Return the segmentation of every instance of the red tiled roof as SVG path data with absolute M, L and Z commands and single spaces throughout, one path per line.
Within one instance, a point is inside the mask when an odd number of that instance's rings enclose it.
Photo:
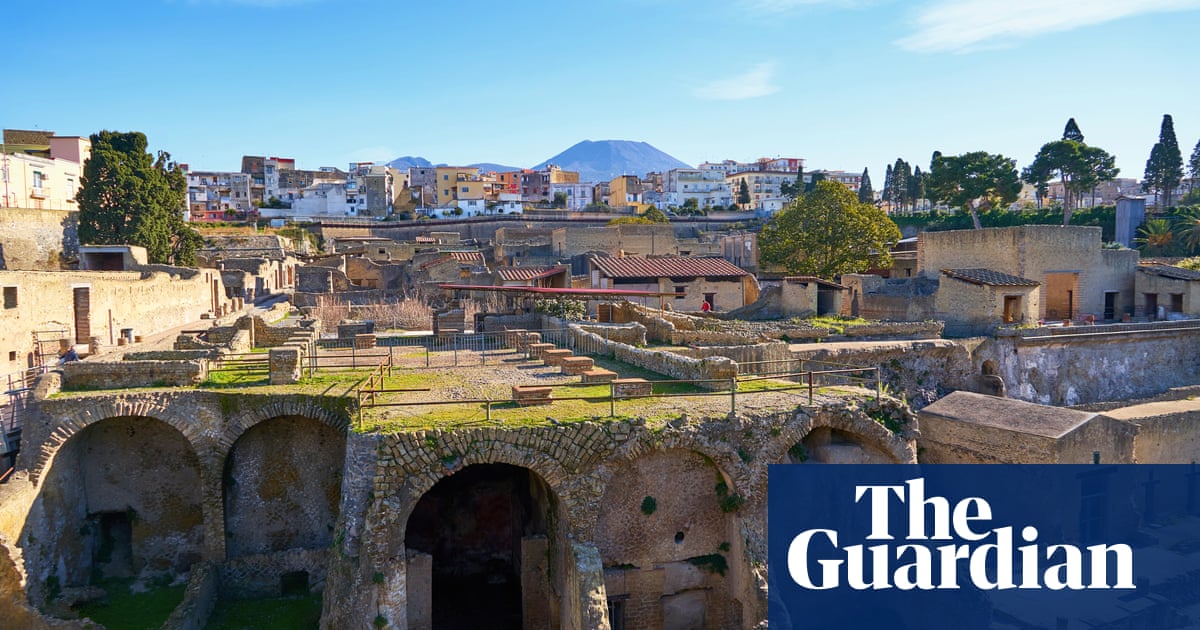
M 626 258 L 604 257 L 591 258 L 593 264 L 603 275 L 613 278 L 714 277 L 735 278 L 751 275 L 722 258 L 660 257 L 647 258 L 631 257 Z
M 1040 286 L 1038 281 L 1024 278 L 988 269 L 944 269 L 940 271 L 949 277 L 980 285 L 999 286 Z
M 550 277 L 565 272 L 566 268 L 558 267 L 536 266 L 531 266 L 527 267 L 502 267 L 495 269 L 503 281 L 524 281 L 535 280 Z

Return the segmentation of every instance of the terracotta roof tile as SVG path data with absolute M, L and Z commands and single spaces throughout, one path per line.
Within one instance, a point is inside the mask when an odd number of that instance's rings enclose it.
M 940 271 L 949 277 L 980 285 L 997 286 L 1039 286 L 1041 282 L 987 269 L 944 269 Z
M 612 257 L 593 257 L 592 264 L 606 276 L 614 278 L 706 277 L 720 277 L 731 278 L 747 276 L 751 274 L 720 258 L 664 257 L 641 258 L 637 257 L 618 258 Z

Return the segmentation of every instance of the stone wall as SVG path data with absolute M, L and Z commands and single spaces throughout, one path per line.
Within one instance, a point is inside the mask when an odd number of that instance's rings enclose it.
M 33 332 L 61 328 L 73 342 L 86 344 L 96 337 L 102 345 L 115 345 L 123 329 L 132 329 L 135 335 L 151 335 L 200 320 L 215 313 L 223 314 L 233 308 L 233 301 L 225 297 L 219 273 L 213 270 L 171 268 L 171 272 L 36 272 L 0 271 L 0 286 L 16 288 L 16 307 L 4 309 L 0 321 L 0 373 L 10 373 L 29 367 L 33 348 Z M 87 288 L 87 308 L 76 309 L 76 298 Z
M 87 360 L 63 364 L 63 386 L 65 390 L 114 389 L 145 387 L 186 387 L 195 386 L 207 378 L 209 363 L 205 360 L 179 361 L 157 360 L 125 360 L 117 362 L 106 362 Z
M 5 208 L 0 213 L 0 270 L 21 270 L 54 271 L 62 269 L 65 261 L 78 255 L 78 237 L 77 233 L 78 213 L 69 211 Z
M 124 361 L 194 361 L 204 359 L 215 359 L 221 354 L 217 348 L 211 349 L 172 350 L 166 351 L 141 351 L 124 353 L 120 358 Z
M 882 383 L 917 404 L 930 401 L 945 392 L 960 389 L 976 392 L 978 367 L 974 367 L 973 351 L 979 342 L 940 340 L 919 340 L 915 341 L 892 341 L 804 344 L 791 346 L 793 357 L 807 361 L 803 369 L 808 370 L 836 369 L 839 365 L 861 367 L 880 367 Z M 809 360 L 822 363 L 807 364 Z
M 976 353 L 978 363 L 987 360 L 994 361 L 1011 397 L 1037 403 L 1069 406 L 1104 401 L 1145 397 L 1172 388 L 1196 383 L 1200 360 L 1200 327 L 1184 322 L 1164 323 L 1160 325 L 1139 325 L 1087 326 L 1058 329 L 1062 334 L 1040 334 L 1036 331 L 1017 331 L 1012 335 L 999 336 L 986 342 Z
M 222 562 L 219 569 L 221 595 L 229 599 L 281 597 L 281 575 L 302 572 L 307 574 L 308 591 L 314 593 L 321 593 L 326 586 L 329 548 L 316 549 L 292 549 L 266 554 L 245 555 Z
M 588 332 L 577 326 L 571 326 L 570 331 L 572 347 L 603 347 L 608 349 L 616 360 L 627 363 L 680 380 L 717 381 L 720 382 L 701 382 L 696 385 L 706 389 L 728 389 L 728 380 L 737 376 L 737 365 L 730 359 L 723 357 L 693 358 L 673 352 L 641 348 L 605 339 L 599 335 Z

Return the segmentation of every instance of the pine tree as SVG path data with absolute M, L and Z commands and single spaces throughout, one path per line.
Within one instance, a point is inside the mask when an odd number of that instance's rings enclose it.
M 1067 121 L 1062 138 L 1065 140 L 1072 140 L 1076 142 L 1083 143 L 1084 141 L 1084 137 L 1074 118 L 1072 117 Z
M 1171 115 L 1166 114 L 1163 118 L 1158 142 L 1154 145 L 1147 163 L 1142 187 L 1144 191 L 1155 190 L 1159 197 L 1161 208 L 1170 208 L 1173 191 L 1179 186 L 1183 177 L 1183 165 L 1182 156 L 1176 139 Z
M 860 185 L 858 191 L 858 198 L 861 203 L 873 203 L 874 199 L 874 193 L 869 175 L 868 168 L 864 168 L 860 181 Z
M 749 204 L 751 200 L 749 189 L 746 179 L 742 177 L 737 195 L 737 203 L 745 209 L 745 205 Z
M 907 179 L 911 174 L 911 170 L 908 164 L 902 158 L 898 158 L 892 168 L 892 177 L 891 184 L 893 189 L 891 195 L 894 201 L 902 211 L 906 209 L 908 199 L 907 188 Z

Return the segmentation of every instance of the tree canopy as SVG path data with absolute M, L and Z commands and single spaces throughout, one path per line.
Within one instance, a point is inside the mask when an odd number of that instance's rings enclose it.
M 984 151 L 978 151 L 955 156 L 943 156 L 939 151 L 933 154 L 926 190 L 933 199 L 964 210 L 970 213 L 975 229 L 981 227 L 978 215 L 979 210 L 1012 204 L 1017 198 L 1022 186 L 1015 165 L 1015 161 L 1000 154 L 990 154 Z
M 1143 191 L 1155 191 L 1159 198 L 1159 205 L 1163 208 L 1170 207 L 1172 194 L 1182 181 L 1183 175 L 1183 166 L 1182 155 L 1175 134 L 1171 115 L 1167 114 L 1163 116 L 1158 142 L 1153 147 L 1144 172 Z
M 740 185 L 737 192 L 736 203 L 740 205 L 750 204 L 751 200 L 749 189 L 746 179 L 742 178 L 740 181 Z
M 1198 140 L 1190 156 L 1189 163 L 1189 175 L 1191 179 L 1191 189 L 1195 190 L 1197 187 L 1197 180 L 1200 180 L 1200 140 Z
M 1062 139 L 1066 140 L 1070 140 L 1081 143 L 1084 143 L 1084 136 L 1081 131 L 1074 118 L 1072 117 L 1066 122 Z
M 801 197 L 776 214 L 764 227 L 759 237 L 760 254 L 764 262 L 782 265 L 790 272 L 829 278 L 846 273 L 862 272 L 874 266 L 891 267 L 890 245 L 901 238 L 900 231 L 883 210 L 871 204 L 860 202 L 855 194 L 836 182 L 818 181 L 811 192 Z
M 149 263 L 195 265 L 195 252 L 202 242 L 201 237 L 184 221 L 186 181 L 182 172 L 164 150 L 151 157 L 147 150 L 148 142 L 144 133 L 102 131 L 90 136 L 91 156 L 84 165 L 77 201 L 80 209 L 78 231 L 81 244 L 110 245 L 134 245 L 146 248 Z
M 1078 206 L 1078 201 L 1081 194 L 1095 187 L 1098 183 L 1113 180 L 1120 171 L 1115 166 L 1115 157 L 1098 147 L 1093 147 L 1072 139 L 1064 139 L 1043 144 L 1033 162 L 1022 171 L 1022 179 L 1038 188 L 1039 198 L 1044 196 L 1049 181 L 1056 177 L 1062 180 L 1064 191 L 1064 225 L 1069 225 L 1071 214 Z

